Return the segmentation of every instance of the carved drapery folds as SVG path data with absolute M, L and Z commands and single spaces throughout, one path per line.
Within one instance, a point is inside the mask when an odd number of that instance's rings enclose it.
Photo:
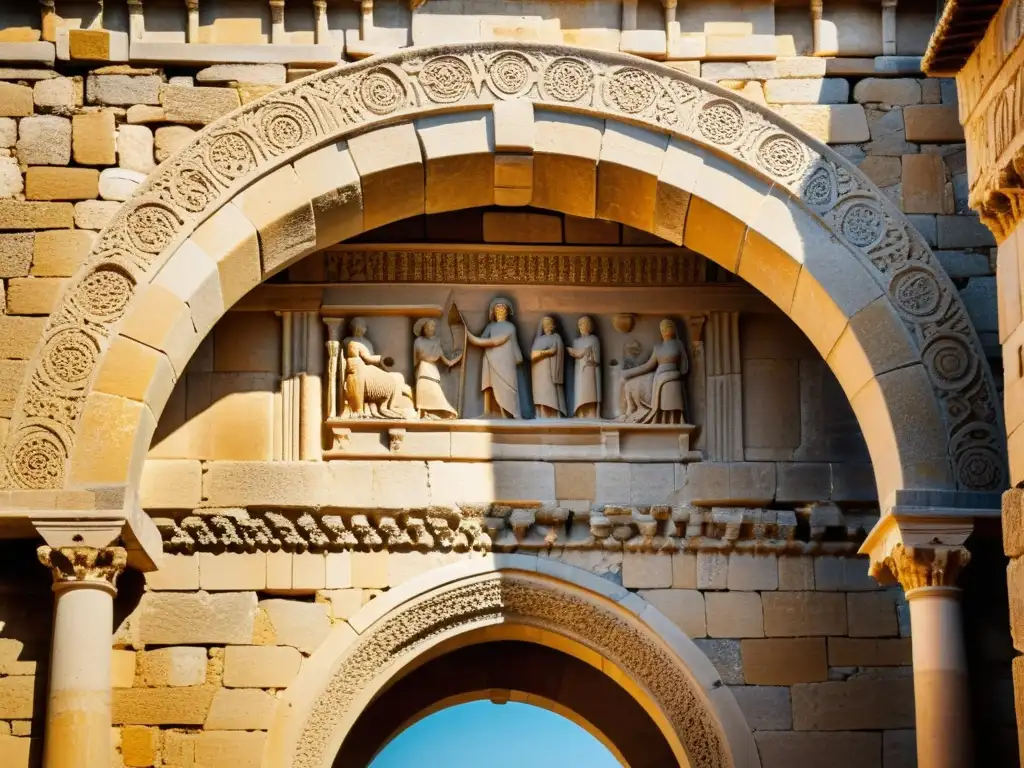
M 55 589 L 77 584 L 89 584 L 116 591 L 116 581 L 127 565 L 126 549 L 119 547 L 94 548 L 90 547 L 60 547 L 40 546 L 37 551 L 40 562 L 51 570 Z
M 870 570 L 871 575 L 882 583 L 897 581 L 905 591 L 926 587 L 955 587 L 960 572 L 970 562 L 970 552 L 963 546 L 944 546 L 932 547 L 895 544 L 884 560 L 872 563 Z
M 660 66 L 616 55 L 541 45 L 480 43 L 404 51 L 336 68 L 281 88 L 213 124 L 144 183 L 101 233 L 77 278 L 70 282 L 50 318 L 18 399 L 7 437 L 0 487 L 38 489 L 63 488 L 87 396 L 114 330 L 132 304 L 138 286 L 148 284 L 176 248 L 206 216 L 242 188 L 280 165 L 348 134 L 441 108 L 485 107 L 505 98 L 525 98 L 545 106 L 612 119 L 619 118 L 705 146 L 758 173 L 799 200 L 872 276 L 899 313 L 919 351 L 945 423 L 949 462 L 957 488 L 986 491 L 1006 485 L 998 397 L 978 339 L 955 288 L 923 241 L 887 199 L 851 164 L 795 131 L 777 116 L 714 86 Z

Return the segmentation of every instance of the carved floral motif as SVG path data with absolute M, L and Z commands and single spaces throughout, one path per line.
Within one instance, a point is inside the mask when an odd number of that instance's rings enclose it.
M 218 121 L 144 183 L 98 238 L 83 275 L 67 290 L 47 324 L 42 349 L 18 398 L 0 469 L 0 487 L 62 488 L 91 375 L 82 366 L 91 353 L 81 336 L 72 345 L 75 361 L 58 361 L 72 338 L 62 331 L 76 327 L 94 342 L 102 357 L 117 321 L 127 312 L 137 285 L 149 283 L 177 244 L 193 230 L 205 210 L 229 198 L 234 191 L 308 150 L 405 114 L 410 117 L 436 107 L 482 106 L 513 96 L 600 117 L 628 115 L 630 122 L 727 150 L 737 162 L 757 169 L 804 202 L 832 233 L 851 250 L 896 305 L 920 349 L 935 335 L 945 339 L 942 353 L 922 356 L 946 420 L 950 463 L 959 488 L 989 490 L 1006 485 L 1000 419 L 993 381 L 985 366 L 951 359 L 962 353 L 981 361 L 981 347 L 957 292 L 921 238 L 867 178 L 839 156 L 797 133 L 774 114 L 731 96 L 729 92 L 658 65 L 615 54 L 577 52 L 555 46 L 481 43 L 404 51 L 329 70 L 271 93 Z M 1012 209 L 1016 194 L 1001 196 L 995 210 Z M 1020 189 L 1015 176 L 1006 189 Z M 71 386 L 54 386 L 56 377 Z
M 87 547 L 57 547 L 41 546 L 36 552 L 41 563 L 51 569 L 55 585 L 71 583 L 97 583 L 110 589 L 114 589 L 118 577 L 126 567 L 127 561 L 126 550 L 120 547 L 97 548 Z

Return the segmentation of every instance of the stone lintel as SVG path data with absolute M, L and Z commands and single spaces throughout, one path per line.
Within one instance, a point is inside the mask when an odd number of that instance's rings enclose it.
M 130 58 L 132 62 L 149 61 L 171 64 L 205 65 L 220 63 L 260 63 L 305 64 L 317 66 L 334 66 L 341 58 L 341 46 L 322 44 L 303 45 L 277 44 L 228 45 L 222 44 L 199 44 L 138 41 L 133 40 L 130 45 Z

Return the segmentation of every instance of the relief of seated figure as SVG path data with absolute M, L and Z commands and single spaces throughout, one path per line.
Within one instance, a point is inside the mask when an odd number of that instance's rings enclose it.
M 662 341 L 655 346 L 648 361 L 624 372 L 621 387 L 622 415 L 618 417 L 618 421 L 634 423 L 659 424 L 681 424 L 685 422 L 683 376 L 688 370 L 688 359 L 684 345 L 677 335 L 675 323 L 666 317 L 659 325 Z
M 374 353 L 372 344 L 365 337 L 367 326 L 365 320 L 357 317 L 349 321 L 352 335 L 344 340 L 342 347 L 344 366 L 342 373 L 343 381 L 343 395 L 345 403 L 344 416 L 355 418 L 363 417 L 400 419 L 405 417 L 399 401 L 404 397 L 412 400 L 412 392 L 401 373 L 385 370 L 390 363 L 390 359 Z

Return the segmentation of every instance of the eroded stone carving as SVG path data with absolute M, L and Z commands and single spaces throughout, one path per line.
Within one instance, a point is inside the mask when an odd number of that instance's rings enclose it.
M 345 415 L 352 418 L 370 417 L 375 418 L 402 418 L 406 415 L 403 408 L 402 398 L 412 401 L 412 391 L 400 373 L 385 370 L 385 365 L 389 365 L 389 359 L 374 353 L 372 344 L 365 337 L 367 326 L 365 320 L 357 317 L 350 320 L 351 337 L 345 339 L 342 345 L 344 358 L 343 379 L 344 383 Z
M 532 391 L 536 418 L 555 418 L 567 416 L 567 411 L 564 388 L 564 344 L 561 337 L 556 330 L 554 317 L 545 316 L 540 321 L 531 351 Z
M 582 316 L 578 322 L 579 335 L 568 350 L 569 355 L 575 360 L 573 415 L 577 418 L 599 419 L 602 399 L 600 342 L 593 332 L 593 319 L 588 316 Z
M 674 321 L 666 318 L 659 323 L 662 341 L 655 346 L 648 361 L 622 373 L 621 397 L 623 412 L 619 419 L 627 422 L 682 424 L 685 420 L 683 375 L 688 371 L 688 357 L 683 343 L 679 340 Z
M 519 400 L 518 367 L 524 360 L 518 343 L 516 327 L 508 320 L 512 315 L 512 306 L 508 299 L 500 298 L 493 299 L 489 308 L 489 323 L 479 336 L 467 332 L 468 342 L 485 350 L 482 364 L 481 385 L 484 401 L 484 416 L 491 418 L 522 418 Z
M 40 562 L 52 571 L 55 587 L 71 583 L 93 583 L 111 590 L 115 589 L 118 576 L 123 572 L 127 563 L 126 550 L 120 547 L 95 548 L 91 547 L 58 547 L 42 546 L 36 551 Z
M 331 738 L 344 721 L 362 691 L 383 681 L 392 671 L 415 656 L 440 633 L 503 621 L 520 622 L 545 628 L 583 643 L 614 663 L 649 694 L 669 722 L 695 768 L 723 768 L 731 764 L 724 737 L 701 695 L 679 661 L 648 633 L 621 618 L 599 602 L 522 573 L 504 571 L 446 588 L 392 612 L 362 635 L 340 664 L 307 716 L 292 758 L 294 768 L 312 768 L 323 764 Z
M 420 318 L 414 325 L 414 333 L 417 337 L 413 347 L 413 352 L 415 371 L 415 407 L 420 418 L 440 418 L 444 419 L 457 418 L 459 413 L 449 402 L 441 387 L 441 380 L 438 362 L 450 367 L 460 364 L 463 356 L 463 350 L 457 350 L 450 359 L 445 354 L 440 341 L 436 336 L 436 321 L 432 318 Z
M 883 583 L 890 583 L 895 579 L 906 591 L 926 587 L 955 587 L 960 572 L 970 561 L 970 553 L 965 546 L 949 546 L 919 547 L 896 544 L 883 561 L 871 563 L 870 575 Z
M 513 96 L 600 117 L 628 116 L 630 122 L 724 150 L 737 162 L 765 173 L 776 186 L 800 198 L 831 234 L 847 245 L 896 305 L 918 348 L 937 334 L 951 334 L 974 361 L 983 359 L 980 343 L 955 288 L 921 238 L 864 175 L 834 153 L 796 133 L 778 117 L 715 86 L 654 64 L 612 54 L 528 44 L 479 43 L 403 51 L 330 70 L 280 89 L 218 121 L 143 184 L 98 237 L 82 273 L 65 291 L 43 334 L 43 342 L 18 397 L 7 439 L 0 486 L 23 488 L 63 488 L 84 402 L 114 328 L 132 304 L 136 286 L 148 284 L 175 248 L 196 226 L 205 210 L 224 201 L 250 181 L 311 149 L 404 114 L 412 116 L 436 105 L 484 106 Z M 998 400 L 990 371 L 980 363 L 969 382 L 951 389 L 949 355 L 934 355 L 923 360 L 945 419 L 950 466 L 959 489 L 988 490 L 1004 487 L 1006 475 Z M 99 353 L 87 376 L 82 368 L 74 380 L 80 386 L 58 387 L 52 380 L 65 328 L 76 328 L 94 340 Z M 912 266 L 930 275 L 917 284 L 924 293 L 908 302 L 905 279 L 895 279 Z M 803 151 L 802 159 L 782 137 L 792 139 Z M 922 316 L 913 307 L 936 307 Z

